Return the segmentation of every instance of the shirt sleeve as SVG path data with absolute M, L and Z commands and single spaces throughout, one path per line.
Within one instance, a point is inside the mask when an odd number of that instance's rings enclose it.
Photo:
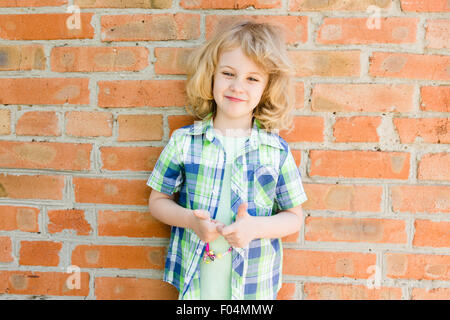
M 281 210 L 286 210 L 297 206 L 308 200 L 308 199 L 303 187 L 301 175 L 288 145 L 287 155 L 284 162 L 281 167 L 276 188 L 276 196 L 277 208 Z
M 172 135 L 168 143 L 164 148 L 158 159 L 152 172 L 147 182 L 147 185 L 157 191 L 165 194 L 170 195 L 179 191 L 184 180 L 184 171 L 182 162 L 180 160 L 180 154 L 179 150 L 181 149 L 182 135 L 180 135 L 180 131 L 176 130 Z

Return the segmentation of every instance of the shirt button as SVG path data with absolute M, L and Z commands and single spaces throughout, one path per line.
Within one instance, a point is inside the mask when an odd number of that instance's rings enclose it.
M 199 256 L 202 252 L 202 248 L 198 248 L 196 252 L 197 252 L 197 253 Z

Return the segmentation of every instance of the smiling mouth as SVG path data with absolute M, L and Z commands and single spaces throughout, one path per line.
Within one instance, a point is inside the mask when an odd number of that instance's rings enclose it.
M 245 100 L 241 100 L 236 98 L 226 96 L 226 98 L 232 101 L 237 102 L 241 102 Z

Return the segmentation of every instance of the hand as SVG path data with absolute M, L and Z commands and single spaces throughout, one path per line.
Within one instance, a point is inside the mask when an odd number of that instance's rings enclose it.
M 193 210 L 193 218 L 194 216 L 192 228 L 197 235 L 202 241 L 207 242 L 211 242 L 217 239 L 220 235 L 217 230 L 217 226 L 224 226 L 224 224 L 218 221 L 211 220 L 209 212 L 200 209 Z
M 250 216 L 247 211 L 248 203 L 243 203 L 239 206 L 235 222 L 227 226 L 217 226 L 218 231 L 228 242 L 232 247 L 238 248 L 242 248 L 247 246 L 254 238 L 254 221 L 255 217 Z

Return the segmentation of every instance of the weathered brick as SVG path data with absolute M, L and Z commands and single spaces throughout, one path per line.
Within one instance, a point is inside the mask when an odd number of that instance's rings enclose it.
M 85 105 L 89 104 L 89 88 L 88 90 L 89 79 L 77 78 L 5 78 L 0 80 L 0 87 L 5 89 L 0 91 L 0 104 L 42 104 L 57 105 L 68 104 Z
M 61 131 L 59 127 L 59 120 L 58 116 L 55 112 L 49 111 L 30 111 L 21 115 L 16 124 L 16 135 L 26 135 L 49 136 L 61 136 Z
M 59 254 L 62 248 L 62 242 L 44 241 L 20 241 L 19 264 L 22 265 L 45 266 L 58 266 L 60 261 Z
M 435 19 L 433 20 L 427 20 L 426 33 L 425 39 L 427 44 L 425 45 L 429 48 L 444 49 L 450 49 L 450 39 L 447 34 L 450 34 L 450 21 L 447 19 Z
M 112 136 L 113 122 L 113 116 L 111 113 L 103 112 L 92 112 L 76 111 L 66 112 L 66 133 L 71 136 L 86 137 Z
M 366 13 L 369 6 L 375 6 L 384 11 L 390 8 L 393 0 L 347 0 L 325 1 L 303 0 L 293 0 L 289 2 L 290 5 L 289 10 L 292 11 L 366 11 Z
M 363 285 L 327 283 L 311 283 L 309 282 L 304 284 L 304 290 L 307 300 L 401 300 L 402 296 L 402 292 L 401 288 L 391 287 L 385 287 L 385 286 L 369 288 Z
M 308 196 L 308 200 L 301 206 L 306 210 L 325 210 L 338 211 L 361 212 L 381 212 L 382 186 L 349 185 L 335 184 L 318 184 L 308 183 L 304 185 L 305 192 Z
M 13 0 L 0 0 L 0 7 L 34 7 L 55 6 L 60 6 L 64 5 L 68 3 L 68 0 L 19 0 L 21 1 Z
M 379 18 L 378 25 L 373 26 L 368 18 L 347 18 L 325 18 L 319 29 L 316 42 L 320 44 L 383 44 L 388 43 L 393 44 L 414 43 L 416 40 L 417 25 L 420 19 L 416 18 L 395 17 Z
M 100 147 L 101 154 L 102 166 L 102 170 L 121 171 L 152 171 L 164 147 Z
M 12 255 L 12 242 L 10 237 L 2 236 L 0 236 L 0 263 L 7 263 L 15 261 Z
M 257 9 L 270 9 L 281 8 L 281 0 L 236 0 L 232 1 L 226 0 L 217 0 L 213 1 L 207 0 L 181 0 L 180 6 L 186 9 L 232 9 L 236 10 L 245 9 L 251 6 Z
M 313 251 L 290 249 L 284 249 L 283 258 L 283 273 L 287 275 L 330 277 L 339 278 L 343 277 L 365 279 L 371 276 L 369 267 L 376 264 L 376 255 L 367 253 L 350 252 Z
M 5 231 L 11 231 L 34 232 L 39 232 L 39 224 L 38 219 L 40 210 L 37 208 L 21 206 L 12 206 L 2 205 L 0 207 L 0 211 L 2 219 L 0 219 L 0 230 Z
M 335 138 L 335 142 L 339 143 L 352 142 L 379 142 L 379 136 L 377 132 L 377 128 L 381 123 L 381 117 L 373 117 L 355 116 L 353 117 L 341 117 L 337 118 L 335 123 L 333 126 L 333 137 Z
M 148 141 L 161 140 L 163 136 L 162 115 L 134 115 L 119 115 L 117 119 L 118 124 L 119 128 L 119 132 L 118 141 Z
M 71 39 L 92 39 L 94 36 L 94 29 L 90 22 L 94 14 L 82 12 L 80 13 L 59 13 L 19 14 L 8 14 L 0 15 L 0 38 L 6 40 L 48 40 Z M 79 21 L 79 29 L 76 22 Z
M 11 132 L 11 113 L 9 109 L 0 109 L 0 135 L 9 135 Z
M 85 217 L 85 210 L 67 209 L 62 210 L 48 210 L 48 217 L 49 221 L 48 226 L 48 232 L 52 234 L 59 233 L 65 230 L 68 230 L 76 232 L 76 235 L 90 235 L 92 231 L 92 227 Z
M 406 79 L 431 80 L 439 80 L 441 81 L 450 80 L 450 57 L 442 55 L 421 54 L 393 52 L 374 52 L 371 58 L 369 58 L 370 64 L 369 71 L 369 75 L 373 77 L 399 78 Z
M 450 112 L 450 86 L 425 86 L 420 88 L 421 100 L 420 108 L 424 111 L 446 112 Z
M 98 232 L 99 236 L 129 237 L 166 238 L 170 238 L 170 226 L 162 223 L 151 216 L 150 212 L 120 211 L 104 210 L 98 212 Z
M 439 280 L 446 281 L 450 280 L 450 274 L 448 266 L 450 265 L 450 255 L 419 254 L 397 253 L 390 252 L 385 254 L 386 268 L 386 277 L 394 279 L 404 279 L 427 280 Z
M 413 246 L 424 247 L 450 247 L 450 222 L 441 221 L 419 220 L 419 219 L 414 222 L 415 229 L 413 242 Z
M 393 121 L 400 138 L 401 143 L 413 143 L 417 142 L 432 143 L 438 143 L 446 144 L 450 143 L 450 122 L 448 118 L 394 118 Z
M 420 160 L 418 167 L 418 179 L 423 180 L 435 180 L 450 181 L 450 153 L 436 153 L 434 154 L 425 154 Z
M 72 251 L 72 264 L 84 268 L 108 268 L 131 269 L 156 269 L 161 270 L 164 268 L 165 252 L 165 248 L 163 247 L 112 245 L 79 245 Z
M 324 139 L 323 131 L 324 133 L 324 121 L 323 117 L 305 116 L 295 116 L 293 124 L 294 126 L 293 130 L 288 133 L 287 130 L 280 130 L 280 136 L 288 142 L 322 142 Z
M 450 12 L 450 6 L 448 0 L 400 0 L 400 3 L 402 11 L 428 12 Z
M 18 175 L 0 174 L 0 198 L 20 199 L 57 200 L 62 200 L 63 196 L 64 182 L 64 176 L 30 175 Z
M 407 185 L 403 186 L 390 186 L 390 196 L 392 200 L 392 208 L 394 212 L 426 213 L 431 213 L 450 212 L 450 201 L 448 196 L 450 193 L 450 186 L 434 186 Z
M 75 201 L 79 203 L 100 203 L 109 204 L 132 205 L 147 205 L 150 192 L 150 188 L 146 186 L 145 181 L 141 180 L 112 179 L 102 178 L 94 178 L 74 177 L 73 180 L 75 197 Z M 1 175 L 0 177 L 0 184 L 1 182 Z
M 178 290 L 173 286 L 161 280 L 157 279 L 136 278 L 96 277 L 95 280 L 95 295 L 98 300 L 176 300 L 178 297 Z
M 51 70 L 57 72 L 106 72 L 129 71 L 139 71 L 145 69 L 148 65 L 148 58 L 149 50 L 144 47 L 54 47 L 51 52 Z
M 171 8 L 172 4 L 172 0 L 149 0 L 145 1 L 139 0 L 125 0 L 127 1 L 119 0 L 74 0 L 74 4 L 79 6 L 81 8 L 132 8 L 155 9 L 164 9 Z
M 200 35 L 200 15 L 196 14 L 178 13 L 174 14 L 144 14 L 122 15 L 101 15 L 101 41 L 157 41 L 180 40 L 188 40 L 197 39 Z
M 389 243 L 402 244 L 406 244 L 407 239 L 406 230 L 406 223 L 402 220 L 367 218 L 349 218 L 311 217 L 307 217 L 305 223 L 305 240 L 310 241 L 320 241 L 337 242 L 341 241 L 350 242 Z
M 296 68 L 295 76 L 302 77 L 320 76 L 327 77 L 360 77 L 360 51 L 352 51 L 289 51 L 289 55 Z
M 450 289 L 448 288 L 436 288 L 432 289 L 428 288 L 412 288 L 411 297 L 412 300 L 450 300 Z
M 107 108 L 119 107 L 117 108 L 132 107 L 142 107 L 146 106 L 155 107 L 178 106 L 185 106 L 187 101 L 185 90 L 185 81 L 179 80 L 119 80 L 115 81 L 98 81 L 99 88 L 98 101 L 98 106 Z
M 42 45 L 10 45 L 8 46 L 0 46 L 0 71 L 27 71 L 35 69 L 36 70 L 44 70 L 46 66 L 46 59 L 43 47 Z
M 85 171 L 90 169 L 90 156 L 92 149 L 92 144 L 77 144 L 49 142 L 26 142 L 0 141 L 0 149 L 6 151 L 5 155 L 0 158 L 0 166 L 10 168 L 50 169 L 61 170 L 70 170 Z
M 312 101 L 311 108 L 315 111 L 342 112 L 404 112 L 413 111 L 414 86 L 405 84 L 335 84 L 319 83 L 314 86 L 312 93 Z
M 410 166 L 410 153 L 392 152 L 358 151 L 322 150 L 310 150 L 311 166 L 309 172 L 310 176 L 338 177 L 343 178 L 362 178 L 385 179 L 408 179 Z

